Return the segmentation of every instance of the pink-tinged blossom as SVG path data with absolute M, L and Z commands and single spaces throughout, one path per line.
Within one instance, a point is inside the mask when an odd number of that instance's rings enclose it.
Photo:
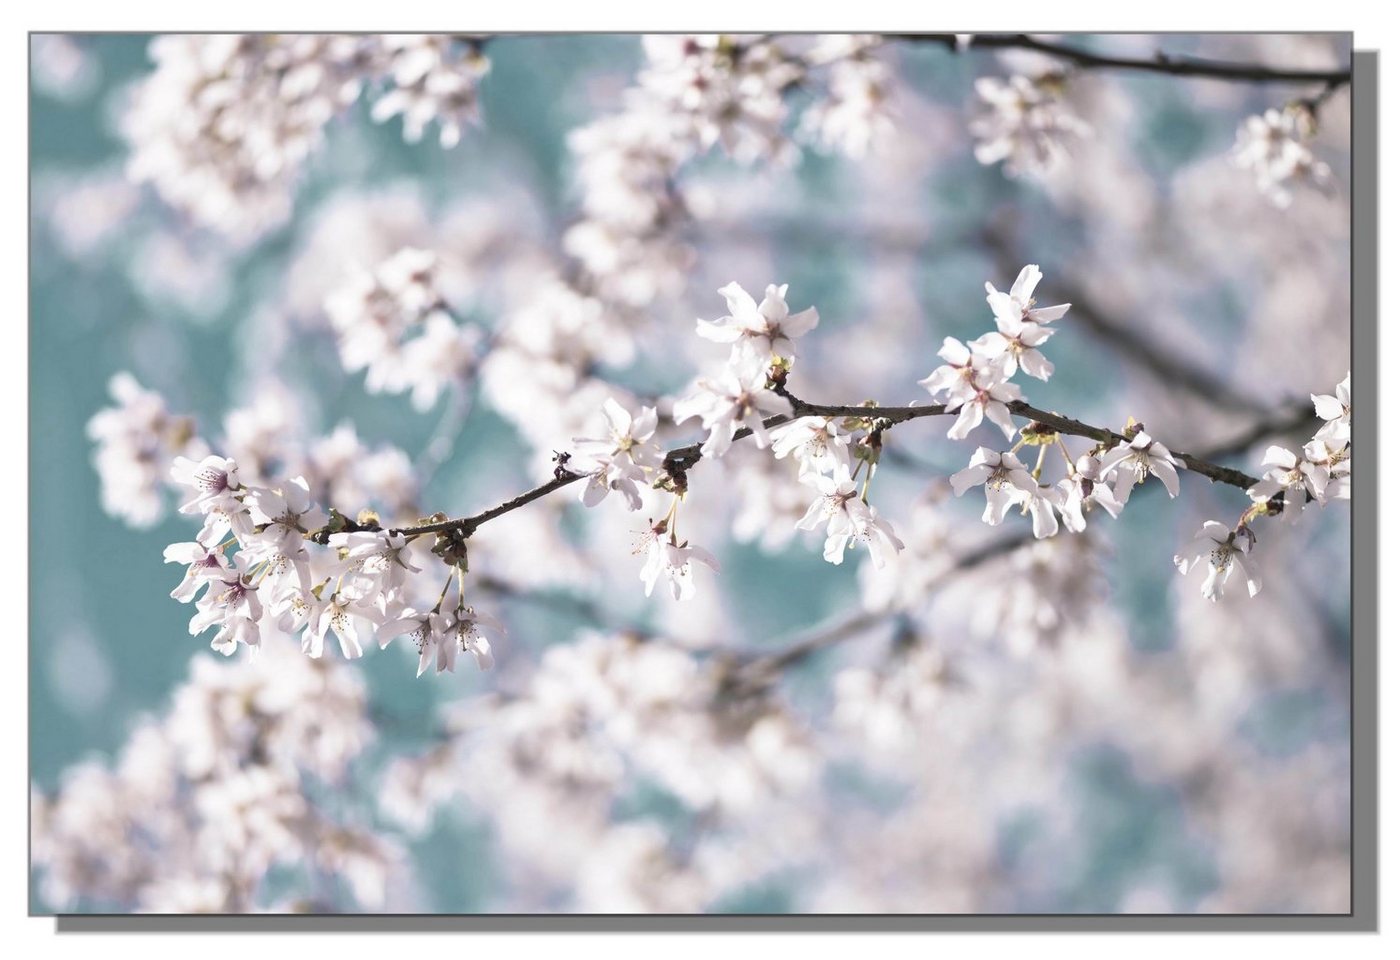
M 1213 601 L 1219 600 L 1231 575 L 1237 566 L 1243 571 L 1250 597 L 1256 596 L 1262 587 L 1257 571 L 1247 556 L 1254 544 L 1254 535 L 1246 526 L 1241 533 L 1215 521 L 1207 521 L 1184 553 L 1174 557 L 1174 562 L 1182 574 L 1186 574 L 1203 559 L 1207 559 L 1208 571 L 1201 590 L 1204 597 Z
M 759 447 L 768 447 L 769 435 L 764 422 L 765 417 L 778 414 L 791 417 L 793 411 L 790 401 L 766 388 L 766 366 L 759 362 L 749 361 L 730 364 L 718 379 L 702 378 L 698 380 L 692 393 L 673 405 L 673 419 L 678 423 L 698 417 L 710 432 L 701 449 L 702 455 L 708 458 L 720 458 L 732 444 L 734 432 L 745 425 L 751 430 Z
M 1145 481 L 1149 473 L 1158 477 L 1166 488 L 1170 497 L 1175 498 L 1179 492 L 1179 480 L 1175 469 L 1181 464 L 1162 443 L 1154 441 L 1145 431 L 1140 430 L 1130 442 L 1121 442 L 1104 454 L 1101 462 L 1103 476 L 1107 477 L 1111 471 L 1117 471 L 1114 487 L 1114 496 L 1121 503 L 1126 504 L 1134 486 Z
M 785 299 L 788 285 L 768 285 L 762 302 L 758 303 L 735 281 L 718 290 L 729 306 L 730 314 L 715 321 L 697 320 L 697 332 L 701 337 L 716 342 L 734 344 L 732 356 L 737 360 L 745 355 L 763 363 L 774 357 L 791 360 L 795 357 L 794 340 L 816 328 L 819 319 L 816 309 L 810 307 L 796 314 L 790 314 Z
M 233 461 L 214 455 L 210 455 L 197 462 L 184 457 L 176 457 L 170 471 L 172 480 L 178 485 L 192 487 L 195 493 L 195 497 L 181 505 L 180 512 L 187 514 L 207 514 L 214 510 L 240 512 L 244 509 L 241 499 L 244 489 L 239 480 L 237 466 Z
M 220 629 L 211 642 L 211 647 L 224 655 L 231 655 L 240 643 L 254 648 L 260 644 L 259 622 L 264 614 L 257 587 L 241 559 L 231 574 L 215 579 L 210 579 L 208 588 L 196 603 L 196 612 L 189 624 L 190 635 L 198 635 L 214 625 Z
M 222 550 L 207 548 L 204 544 L 195 541 L 172 544 L 165 549 L 164 558 L 167 563 L 179 563 L 188 567 L 181 582 L 170 595 L 182 603 L 191 602 L 202 587 L 211 582 L 233 577 L 234 572 Z
M 1043 276 L 1038 265 L 1032 264 L 1022 268 L 1009 292 L 999 292 L 989 281 L 985 285 L 987 295 L 986 299 L 998 322 L 1016 323 L 1025 322 L 1039 324 L 1047 324 L 1063 317 L 1071 305 L 1067 303 L 1046 307 L 1035 307 L 1034 291 Z
M 1326 440 L 1349 441 L 1351 434 L 1351 407 L 1350 372 L 1337 386 L 1335 395 L 1312 395 L 1317 416 L 1327 422 L 1317 432 L 1316 436 Z
M 1001 453 L 985 447 L 979 447 L 972 457 L 968 468 L 951 475 L 950 482 L 955 494 L 960 497 L 973 486 L 984 485 L 986 499 L 983 521 L 991 526 L 1000 524 L 1013 505 L 1025 503 L 1037 494 L 1038 484 L 1014 453 Z
M 632 510 L 640 509 L 642 502 L 638 484 L 645 484 L 648 479 L 647 471 L 657 469 L 660 464 L 659 450 L 650 441 L 656 430 L 657 414 L 653 407 L 642 407 L 636 418 L 611 397 L 604 401 L 603 412 L 608 424 L 608 435 L 602 439 L 574 438 L 575 460 L 571 465 L 586 472 L 587 479 L 578 499 L 587 506 L 596 506 L 612 490 L 622 493 Z

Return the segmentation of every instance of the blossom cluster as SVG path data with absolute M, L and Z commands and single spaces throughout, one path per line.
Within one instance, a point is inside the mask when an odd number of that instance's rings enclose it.
M 239 463 L 243 480 L 266 486 L 281 472 L 303 477 L 315 498 L 323 502 L 350 503 L 372 507 L 389 518 L 413 517 L 419 485 L 413 464 L 403 450 L 388 444 L 371 447 L 360 440 L 353 426 L 344 423 L 322 437 L 307 437 L 289 418 L 290 399 L 280 390 L 266 389 L 249 406 L 232 409 L 225 417 L 219 448 Z M 108 389 L 117 405 L 100 410 L 89 422 L 88 430 L 96 445 L 94 456 L 104 510 L 135 527 L 150 526 L 165 514 L 168 490 L 175 485 L 169 469 L 176 456 L 198 461 L 209 454 L 210 444 L 200 438 L 194 417 L 170 413 L 167 401 L 157 392 L 143 388 L 129 372 L 113 376 Z
M 626 94 L 624 111 L 574 131 L 569 145 L 577 157 L 583 218 L 566 232 L 563 246 L 581 263 L 597 290 L 613 301 L 639 306 L 679 289 L 692 255 L 672 229 L 689 215 L 685 193 L 676 181 L 680 168 L 717 146 L 739 163 L 791 164 L 797 152 L 789 132 L 788 94 L 800 86 L 811 88 L 817 98 L 798 123 L 798 133 L 822 148 L 836 148 L 860 157 L 891 134 L 888 69 L 878 55 L 880 39 L 868 36 L 819 37 L 802 51 L 768 38 L 722 35 L 661 35 L 643 37 L 646 65 Z M 814 86 L 819 73 L 827 77 L 826 87 Z
M 1316 413 L 1323 424 L 1303 448 L 1302 456 L 1276 444 L 1268 447 L 1262 462 L 1268 468 L 1262 480 L 1246 491 L 1255 504 L 1233 528 L 1217 521 L 1207 521 L 1187 551 L 1174 559 L 1182 574 L 1191 570 L 1203 559 L 1207 561 L 1207 575 L 1201 593 L 1210 600 L 1219 600 L 1235 568 L 1243 570 L 1250 597 L 1258 593 L 1262 583 L 1249 557 L 1257 538 L 1248 524 L 1251 518 L 1279 513 L 1290 523 L 1297 523 L 1306 505 L 1313 502 L 1320 507 L 1332 500 L 1350 500 L 1351 400 L 1349 372 L 1332 395 L 1312 395 Z
M 170 462 L 177 456 L 201 456 L 208 448 L 196 435 L 193 418 L 171 415 L 161 394 L 145 389 L 130 373 L 118 373 L 109 382 L 109 392 L 117 405 L 100 411 L 88 422 L 87 433 L 95 444 L 94 463 L 101 479 L 100 497 L 104 510 L 136 527 L 147 527 L 157 522 L 164 512 L 163 483 Z
M 711 830 L 752 817 L 812 785 L 818 759 L 814 744 L 785 703 L 768 689 L 740 688 L 722 664 L 677 648 L 665 638 L 585 631 L 573 643 L 548 647 L 528 680 L 511 693 L 493 695 L 489 712 L 472 703 L 457 704 L 448 716 L 445 741 L 422 754 L 396 760 L 385 772 L 384 813 L 415 833 L 430 824 L 432 812 L 461 797 L 491 815 L 505 851 L 534 868 L 529 886 L 543 902 L 560 886 L 596 899 L 578 907 L 700 910 L 732 878 L 735 866 L 726 852 L 712 849 L 694 858 L 666 845 L 654 819 L 622 812 L 635 779 L 643 777 Z M 622 874 L 590 890 L 605 869 Z M 664 876 L 647 876 L 646 859 Z
M 177 483 L 193 491 L 180 512 L 204 516 L 203 525 L 195 540 L 170 545 L 165 552 L 165 561 L 185 565 L 185 575 L 171 596 L 197 608 L 189 627 L 194 636 L 216 627 L 211 647 L 228 656 L 240 646 L 261 647 L 264 632 L 299 637 L 302 651 L 312 658 L 322 657 L 329 634 L 348 660 L 363 656 L 365 642 L 376 640 L 382 649 L 398 636 L 410 636 L 418 652 L 419 676 L 432 664 L 438 672 L 454 670 L 457 653 L 471 653 L 482 670 L 494 664 L 489 635 L 500 639 L 505 631 L 497 620 L 467 604 L 463 584 L 464 566 L 454 566 L 434 605 L 427 605 L 417 575 L 432 558 L 419 536 L 380 529 L 370 513 L 368 522 L 351 522 L 339 514 L 329 515 L 314 501 L 305 478 L 297 476 L 270 487 L 243 483 L 236 462 L 213 454 L 198 462 L 177 457 L 171 472 Z M 455 605 L 443 606 L 454 582 L 458 591 Z
M 1007 452 L 979 445 L 966 468 L 949 478 L 954 494 L 961 496 L 974 486 L 983 486 L 986 504 L 982 519 L 989 525 L 1000 525 L 1013 506 L 1030 515 L 1036 539 L 1056 535 L 1062 521 L 1068 530 L 1078 533 L 1086 530 L 1086 513 L 1099 509 L 1116 518 L 1135 485 L 1144 481 L 1149 473 L 1159 477 L 1173 498 L 1178 494 L 1177 459 L 1139 426 L 1115 444 L 1101 443 L 1076 458 L 1056 431 L 1031 426 L 1022 430 L 1019 441 Z M 1033 294 L 1042 277 L 1038 265 L 1026 265 L 1006 293 L 986 283 L 987 298 L 997 329 L 967 343 L 947 337 L 938 355 L 946 362 L 919 383 L 934 397 L 945 399 L 945 410 L 958 413 L 947 436 L 963 440 L 986 419 L 998 427 L 1009 440 L 1016 435 L 1010 404 L 1025 402 L 1019 386 L 1010 380 L 1019 372 L 1047 381 L 1055 367 L 1038 349 L 1055 333 L 1048 325 L 1067 314 L 1070 304 L 1037 307 Z M 1066 474 L 1057 483 L 1043 481 L 1046 455 L 1053 446 L 1062 457 Z M 1040 450 L 1036 464 L 1028 469 L 1016 452 L 1028 443 Z
M 1262 460 L 1267 469 L 1262 480 L 1246 491 L 1256 505 L 1242 516 L 1240 522 L 1233 528 L 1217 521 L 1207 521 L 1188 550 L 1174 559 L 1183 574 L 1194 568 L 1203 559 L 1207 560 L 1207 575 L 1202 588 L 1203 596 L 1217 601 L 1236 567 L 1244 571 L 1250 597 L 1261 589 L 1258 575 L 1249 558 L 1257 539 L 1248 522 L 1254 517 L 1279 513 L 1290 523 L 1297 523 L 1307 504 L 1325 505 L 1329 500 L 1350 500 L 1350 428 L 1351 408 L 1349 372 L 1332 395 L 1312 395 L 1317 415 L 1325 422 L 1303 448 L 1302 456 L 1283 447 L 1271 444 Z
M 1230 160 L 1253 175 L 1259 190 L 1275 207 L 1286 208 L 1292 203 L 1292 188 L 1300 184 L 1324 188 L 1332 184 L 1332 173 L 1327 164 L 1315 157 L 1307 142 L 1316 132 L 1316 118 L 1312 108 L 1304 104 L 1293 104 L 1283 109 L 1269 109 L 1262 114 L 1249 117 L 1239 129 Z
M 1087 136 L 1092 129 L 1071 111 L 1064 100 L 1065 76 L 1058 73 L 1047 73 L 1037 77 L 1015 74 L 1004 80 L 993 77 L 980 77 L 973 86 L 981 109 L 968 126 L 977 143 L 974 151 L 977 161 L 987 166 L 1001 162 L 1010 176 L 1040 176 L 1050 172 L 1065 160 L 1069 140 Z
M 446 308 L 443 295 L 435 280 L 438 258 L 432 251 L 404 247 L 372 270 L 356 272 L 326 300 L 326 311 L 338 336 L 340 356 L 347 372 L 366 371 L 366 389 L 373 393 L 410 393 L 414 407 L 422 412 L 431 408 L 445 388 L 460 388 L 477 363 L 481 335 L 476 328 L 458 324 Z
M 475 117 L 476 85 L 487 65 L 474 46 L 443 36 L 432 35 L 194 34 L 162 36 L 152 41 L 150 51 L 156 71 L 139 86 L 122 121 L 122 131 L 133 150 L 128 172 L 135 180 L 152 183 L 163 198 L 204 226 L 246 241 L 288 219 L 300 167 L 321 145 L 326 125 L 355 101 L 366 86 L 378 90 L 373 112 L 377 120 L 403 114 L 407 139 L 418 139 L 427 123 L 440 122 L 443 146 L 456 144 L 463 124 Z
M 297 865 L 324 879 L 341 877 L 358 907 L 370 910 L 383 908 L 390 876 L 403 862 L 404 852 L 346 804 L 327 805 L 315 801 L 314 785 L 344 785 L 352 762 L 363 754 L 373 738 L 364 683 L 355 673 L 272 646 L 255 657 L 226 662 L 197 657 L 168 714 L 141 722 L 113 765 L 90 760 L 69 768 L 54 792 L 34 791 L 31 808 L 32 853 L 46 900 L 56 906 L 164 913 L 323 910 L 331 905 L 281 894 L 269 881 L 274 870 Z

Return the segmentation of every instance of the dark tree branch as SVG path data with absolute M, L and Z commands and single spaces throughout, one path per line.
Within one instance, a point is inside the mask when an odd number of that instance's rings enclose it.
M 413 536 L 437 533 L 449 534 L 463 540 L 468 538 L 484 523 L 528 504 L 585 477 L 561 468 L 553 479 L 485 511 L 466 517 L 438 521 L 391 529 L 391 533 Z M 887 421 L 891 425 L 926 417 L 947 415 L 951 412 L 942 404 L 911 405 L 906 407 L 813 404 L 785 394 L 794 406 L 794 416 L 778 415 L 767 418 L 763 424 L 770 428 L 800 417 L 811 416 L 858 418 Z M 1123 434 L 1034 407 L 1022 400 L 1006 404 L 1014 416 L 1046 426 L 1060 433 L 1087 438 L 1106 444 L 1128 441 Z M 1187 453 L 1171 451 L 1187 469 L 1211 480 L 1246 489 L 1260 481 L 1256 478 L 1235 469 L 1218 465 Z M 668 451 L 662 459 L 667 473 L 683 474 L 700 461 L 702 444 L 697 442 Z M 753 433 L 746 427 L 735 431 L 732 438 L 739 441 Z
M 1330 70 L 1278 68 L 1257 64 L 1222 61 L 1188 56 L 1174 56 L 1161 53 L 1150 59 L 1144 59 L 1098 54 L 1061 43 L 1039 40 L 1027 34 L 974 34 L 968 46 L 978 49 L 1020 49 L 1044 54 L 1086 70 L 1121 70 L 1249 83 L 1322 83 L 1333 89 L 1351 82 L 1351 68 Z M 913 34 L 887 34 L 890 39 L 942 45 L 950 49 L 958 49 L 956 34 Z

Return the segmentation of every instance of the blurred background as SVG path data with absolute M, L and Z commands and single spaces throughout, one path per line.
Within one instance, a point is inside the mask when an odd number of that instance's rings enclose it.
M 801 343 L 792 392 L 815 403 L 918 403 L 944 336 L 971 339 L 992 328 L 983 283 L 1006 290 L 1024 263 L 1041 265 L 1040 302 L 1074 304 L 1043 351 L 1057 367 L 1049 383 L 1022 382 L 1033 405 L 1117 429 L 1134 416 L 1159 440 L 1255 473 L 1270 442 L 1298 450 L 1316 429 L 1308 394 L 1330 394 L 1349 370 L 1349 90 L 1328 91 L 1309 145 L 1332 174 L 1276 205 L 1229 156 L 1246 119 L 1323 89 L 1084 70 L 1064 79 L 1063 104 L 1088 127 L 1049 170 L 1015 176 L 975 157 L 976 78 L 1040 74 L 1061 64 L 1027 54 L 891 40 L 868 50 L 888 123 L 864 157 L 795 135 L 753 163 L 718 146 L 686 160 L 674 180 L 686 208 L 640 241 L 668 264 L 619 294 L 574 226 L 618 208 L 578 131 L 632 108 L 648 55 L 638 36 L 503 37 L 484 43 L 478 121 L 444 150 L 436 127 L 409 143 L 400 116 L 377 122 L 368 95 L 346 103 L 297 165 L 288 208 L 238 232 L 213 227 L 132 174 L 131 114 L 154 70 L 150 36 L 34 36 L 31 49 L 30 775 L 42 804 L 78 787 L 74 770 L 133 770 L 132 738 L 178 712 L 179 690 L 220 687 L 208 670 L 242 670 L 190 636 L 162 550 L 197 530 L 163 490 L 137 525 L 107 509 L 88 422 L 113 403 L 111 378 L 126 371 L 221 453 L 255 421 L 278 451 L 319 450 L 327 484 L 349 475 L 327 438 L 404 463 L 404 516 L 473 512 L 546 478 L 550 453 L 589 431 L 604 384 L 646 403 L 678 393 L 725 352 L 694 335 L 694 320 L 726 314 L 719 286 L 787 283 L 791 309 L 817 306 L 821 326 Z M 301 834 L 300 863 L 252 867 L 238 899 L 217 886 L 228 865 L 161 870 L 173 832 L 103 821 L 139 868 L 57 853 L 61 838 L 95 830 L 79 807 L 40 817 L 52 839 L 37 844 L 31 909 L 788 912 L 1347 912 L 1350 901 L 1350 513 L 1344 503 L 1258 524 L 1263 593 L 1249 600 L 1238 582 L 1214 605 L 1171 562 L 1204 521 L 1237 518 L 1245 496 L 1184 473 L 1180 498 L 1140 487 L 1118 521 L 1012 549 L 967 570 L 949 562 L 1030 524 L 1014 513 L 1001 531 L 980 525 L 981 497 L 950 498 L 946 480 L 980 443 L 1003 449 L 994 427 L 959 443 L 930 419 L 893 429 L 872 498 L 908 545 L 894 572 L 823 562 L 818 543 L 787 534 L 810 495 L 746 450 L 693 473 L 686 529 L 722 561 L 688 605 L 642 594 L 630 542 L 645 518 L 610 503 L 586 514 L 568 491 L 480 531 L 481 602 L 510 626 L 495 671 L 415 676 L 407 641 L 354 663 L 321 663 L 290 711 L 332 710 L 299 730 L 342 722 L 358 731 L 327 777 L 288 747 L 302 797 L 361 839 L 336 856 Z M 434 251 L 453 318 L 527 357 L 531 324 L 600 340 L 559 394 L 581 409 L 559 414 L 503 356 L 448 384 L 428 410 L 343 368 L 326 299 L 405 246 Z M 1065 36 L 1079 47 L 1150 59 L 1156 51 L 1327 70 L 1350 62 L 1345 36 Z M 731 696 L 720 650 L 783 651 L 808 641 L 813 648 Z M 791 134 L 828 87 L 787 90 L 778 128 Z M 284 678 L 310 665 L 266 657 Z

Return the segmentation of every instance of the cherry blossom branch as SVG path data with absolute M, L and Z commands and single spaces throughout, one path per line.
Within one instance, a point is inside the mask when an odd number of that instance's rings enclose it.
M 467 517 L 444 519 L 392 529 L 391 533 L 412 537 L 445 532 L 461 540 L 469 538 L 484 523 L 538 500 L 583 478 L 584 474 L 575 473 L 561 465 L 551 480 L 489 509 Z M 911 420 L 951 414 L 944 404 L 926 404 L 895 407 L 872 405 L 832 405 L 807 403 L 780 388 L 779 392 L 792 403 L 793 415 L 778 414 L 763 420 L 764 427 L 771 428 L 805 416 L 858 418 L 887 421 L 890 426 Z M 1034 407 L 1023 401 L 1013 401 L 1006 404 L 1012 415 L 1050 428 L 1060 433 L 1087 438 L 1106 444 L 1131 442 L 1124 434 Z M 1172 453 L 1189 470 L 1210 479 L 1246 490 L 1259 482 L 1258 478 L 1174 449 Z M 663 457 L 664 470 L 672 477 L 682 476 L 702 459 L 700 442 L 671 449 Z M 752 435 L 752 430 L 744 426 L 733 433 L 733 440 L 739 440 Z
M 1323 83 L 1334 89 L 1351 82 L 1351 69 L 1326 70 L 1270 67 L 1260 64 L 1224 61 L 1181 55 L 1174 56 L 1159 52 L 1153 58 L 1147 59 L 1097 54 L 1065 44 L 1037 39 L 1027 34 L 974 34 L 963 44 L 957 34 L 892 34 L 889 38 L 905 41 L 940 44 L 954 50 L 964 46 L 983 49 L 1022 49 L 1050 56 L 1083 69 L 1118 70 L 1145 72 L 1237 82 Z

